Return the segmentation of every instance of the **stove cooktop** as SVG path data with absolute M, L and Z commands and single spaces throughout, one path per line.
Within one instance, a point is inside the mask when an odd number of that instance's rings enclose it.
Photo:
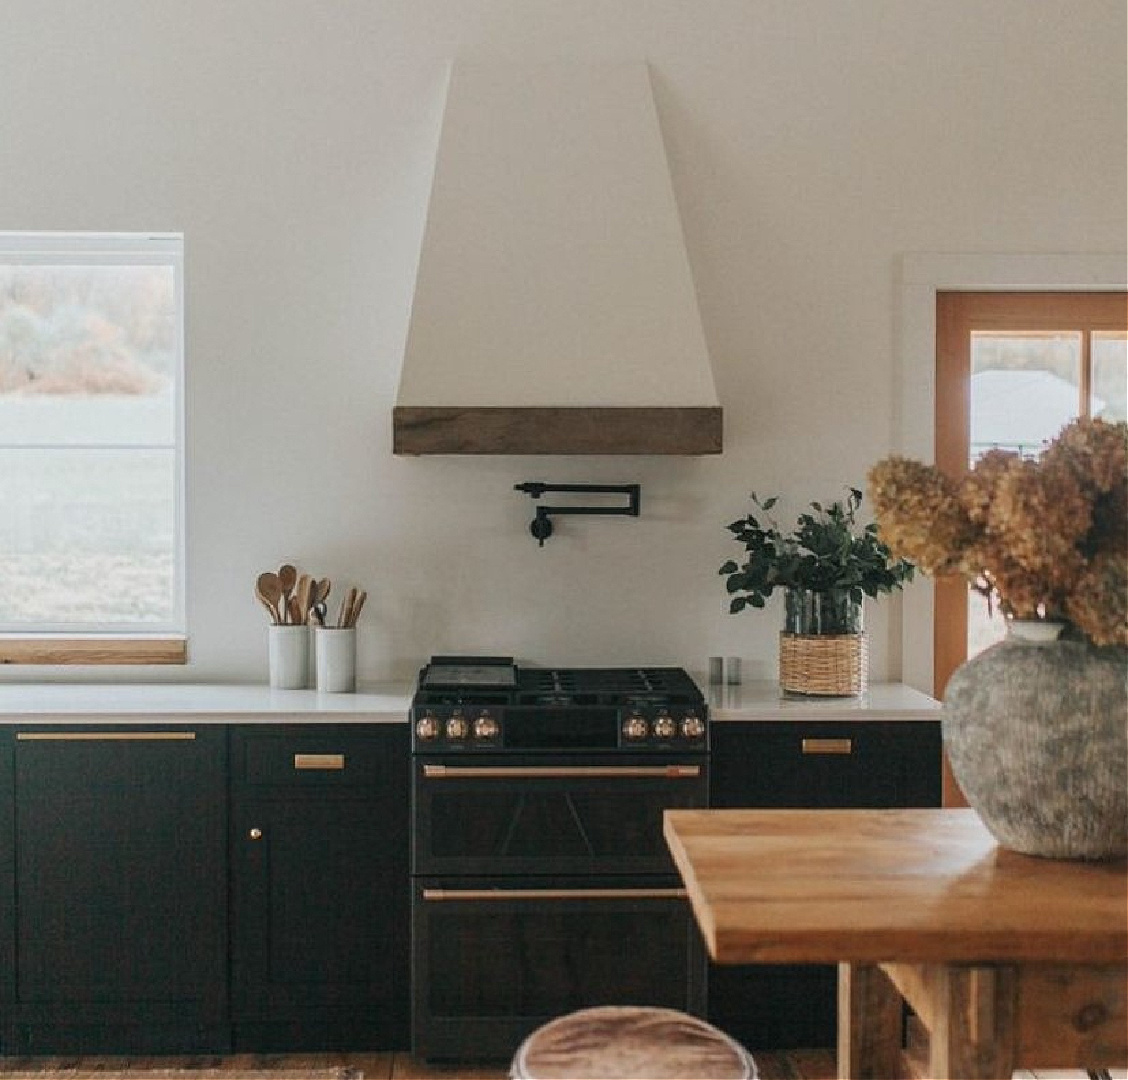
M 412 707 L 414 750 L 601 750 L 705 749 L 707 745 L 707 709 L 703 695 L 688 673 L 678 667 L 548 668 L 519 668 L 510 657 L 435 657 L 422 669 Z

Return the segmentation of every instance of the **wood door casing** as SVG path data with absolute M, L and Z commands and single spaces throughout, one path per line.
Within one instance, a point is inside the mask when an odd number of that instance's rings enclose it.
M 971 334 L 976 331 L 1022 332 L 1079 331 L 1082 335 L 1080 406 L 1087 409 L 1090 368 L 1090 338 L 1093 331 L 1124 331 L 1128 326 L 1128 294 L 1121 292 L 1028 291 L 1022 292 L 952 292 L 937 293 L 936 334 L 935 463 L 946 474 L 957 477 L 968 470 L 970 453 L 971 359 Z M 952 672 L 967 659 L 968 588 L 963 578 L 941 577 L 934 582 L 934 695 L 941 698 Z M 967 805 L 945 757 L 943 763 L 943 806 Z

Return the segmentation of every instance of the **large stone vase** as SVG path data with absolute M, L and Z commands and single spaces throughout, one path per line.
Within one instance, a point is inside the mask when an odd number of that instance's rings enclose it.
M 1128 654 L 1123 649 L 1095 647 L 1080 640 L 1027 640 L 1024 628 L 1012 629 L 1006 640 L 975 656 L 954 672 L 945 691 L 941 729 L 953 772 L 967 799 L 1001 846 L 1023 853 L 1056 858 L 1113 859 L 1128 855 Z

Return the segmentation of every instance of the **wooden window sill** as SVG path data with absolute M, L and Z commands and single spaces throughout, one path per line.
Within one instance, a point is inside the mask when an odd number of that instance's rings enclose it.
M 144 665 L 185 664 L 187 660 L 187 643 L 184 637 L 100 635 L 65 636 L 61 635 L 35 635 L 25 637 L 0 635 L 0 664 L 39 665 Z

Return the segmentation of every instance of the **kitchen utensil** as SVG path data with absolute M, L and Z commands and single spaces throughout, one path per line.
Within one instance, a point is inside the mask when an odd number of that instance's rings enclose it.
M 290 600 L 298 578 L 298 571 L 292 564 L 283 564 L 278 570 L 277 575 L 282 591 L 282 610 L 289 618 L 290 608 Z
M 284 622 L 280 605 L 283 590 L 276 574 L 268 571 L 260 574 L 256 581 L 255 593 L 258 598 L 268 609 L 272 615 L 274 623 L 280 624 Z
M 352 626 L 351 618 L 352 612 L 356 600 L 357 592 L 356 587 L 350 587 L 341 602 L 337 623 L 337 628 L 348 628 Z
M 300 612 L 300 623 L 307 623 L 312 602 L 311 595 L 313 584 L 313 580 L 310 575 L 303 573 L 298 578 L 295 590 L 295 598 L 297 599 Z
M 299 601 L 296 596 L 291 596 L 288 600 L 288 608 L 289 622 L 294 625 L 302 625 L 305 621 Z
M 350 621 L 349 625 L 355 627 L 360 614 L 367 597 L 366 590 L 360 590 L 355 599 L 350 615 Z
M 331 580 L 327 578 L 323 578 L 316 582 L 312 595 L 312 605 L 318 605 L 323 604 L 329 595 L 331 588 Z
M 267 611 L 270 617 L 272 623 L 277 623 L 278 613 L 274 606 L 270 602 L 260 591 L 256 584 L 255 595 L 258 600 Z

